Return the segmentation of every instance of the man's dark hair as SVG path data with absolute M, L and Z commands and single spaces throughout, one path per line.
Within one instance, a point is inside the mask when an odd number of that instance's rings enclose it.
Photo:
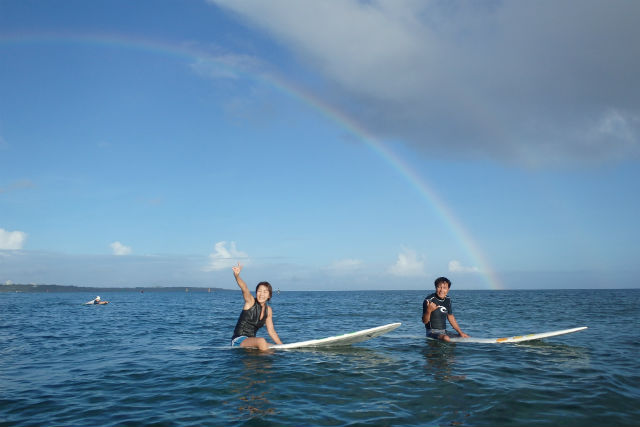
M 438 277 L 434 282 L 434 287 L 437 288 L 440 283 L 447 283 L 449 289 L 451 286 L 451 281 L 445 277 Z

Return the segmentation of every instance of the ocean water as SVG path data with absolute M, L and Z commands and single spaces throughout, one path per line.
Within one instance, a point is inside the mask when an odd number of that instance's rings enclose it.
M 243 302 L 240 291 L 202 293 L 118 292 L 100 295 L 112 303 L 103 307 L 81 305 L 96 295 L 85 293 L 0 294 L 0 426 L 132 426 L 307 425 L 330 426 L 373 425 L 412 426 L 447 425 L 540 425 L 567 426 L 640 425 L 640 290 L 465 291 L 452 289 L 453 310 L 462 329 L 473 336 L 505 336 L 585 326 L 587 331 L 522 344 L 450 344 L 426 341 L 420 317 L 422 300 L 429 291 L 283 292 L 272 299 L 276 329 L 284 343 L 323 337 L 400 321 L 404 325 L 387 335 L 349 347 L 326 350 L 279 351 L 269 354 L 227 346 Z

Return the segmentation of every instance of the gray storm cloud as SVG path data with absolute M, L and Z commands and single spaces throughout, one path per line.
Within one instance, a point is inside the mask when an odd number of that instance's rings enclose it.
M 252 0 L 210 0 L 212 4 L 231 12 L 252 27 L 261 29 L 291 51 L 300 62 L 323 77 L 327 84 L 320 96 L 347 112 L 380 138 L 400 140 L 426 153 L 450 156 L 483 156 L 501 161 L 535 165 L 612 161 L 639 157 L 640 152 L 640 88 L 636 83 L 640 70 L 640 27 L 635 23 L 640 15 L 640 2 L 619 0 L 603 1 L 579 0 L 485 2 L 463 1 L 348 1 L 330 2 L 279 0 L 264 2 Z

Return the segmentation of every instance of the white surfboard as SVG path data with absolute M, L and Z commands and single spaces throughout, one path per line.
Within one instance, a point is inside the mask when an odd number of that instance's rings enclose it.
M 344 346 L 368 340 L 372 338 L 380 336 L 394 330 L 399 327 L 402 323 L 392 323 L 386 325 L 330 337 L 325 338 L 278 345 L 270 345 L 270 348 L 275 349 L 290 349 L 316 347 Z
M 561 335 L 577 332 L 587 329 L 587 327 L 579 327 L 575 328 L 540 333 L 536 333 L 516 336 L 496 338 L 479 338 L 471 337 L 467 338 L 457 337 L 451 337 L 449 341 L 459 343 L 513 343 L 536 340 Z

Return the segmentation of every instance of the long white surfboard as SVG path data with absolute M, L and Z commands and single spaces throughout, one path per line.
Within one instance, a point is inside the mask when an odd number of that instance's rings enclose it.
M 577 332 L 587 329 L 587 327 L 578 327 L 574 328 L 554 331 L 540 333 L 536 333 L 516 336 L 495 338 L 479 338 L 471 337 L 467 338 L 457 337 L 451 337 L 449 341 L 459 343 L 513 343 L 536 340 L 561 335 Z
M 270 348 L 275 349 L 291 349 L 313 347 L 320 347 L 343 346 L 365 341 L 385 334 L 399 327 L 402 323 L 392 323 L 385 325 L 330 337 L 325 338 L 278 345 L 270 345 Z

